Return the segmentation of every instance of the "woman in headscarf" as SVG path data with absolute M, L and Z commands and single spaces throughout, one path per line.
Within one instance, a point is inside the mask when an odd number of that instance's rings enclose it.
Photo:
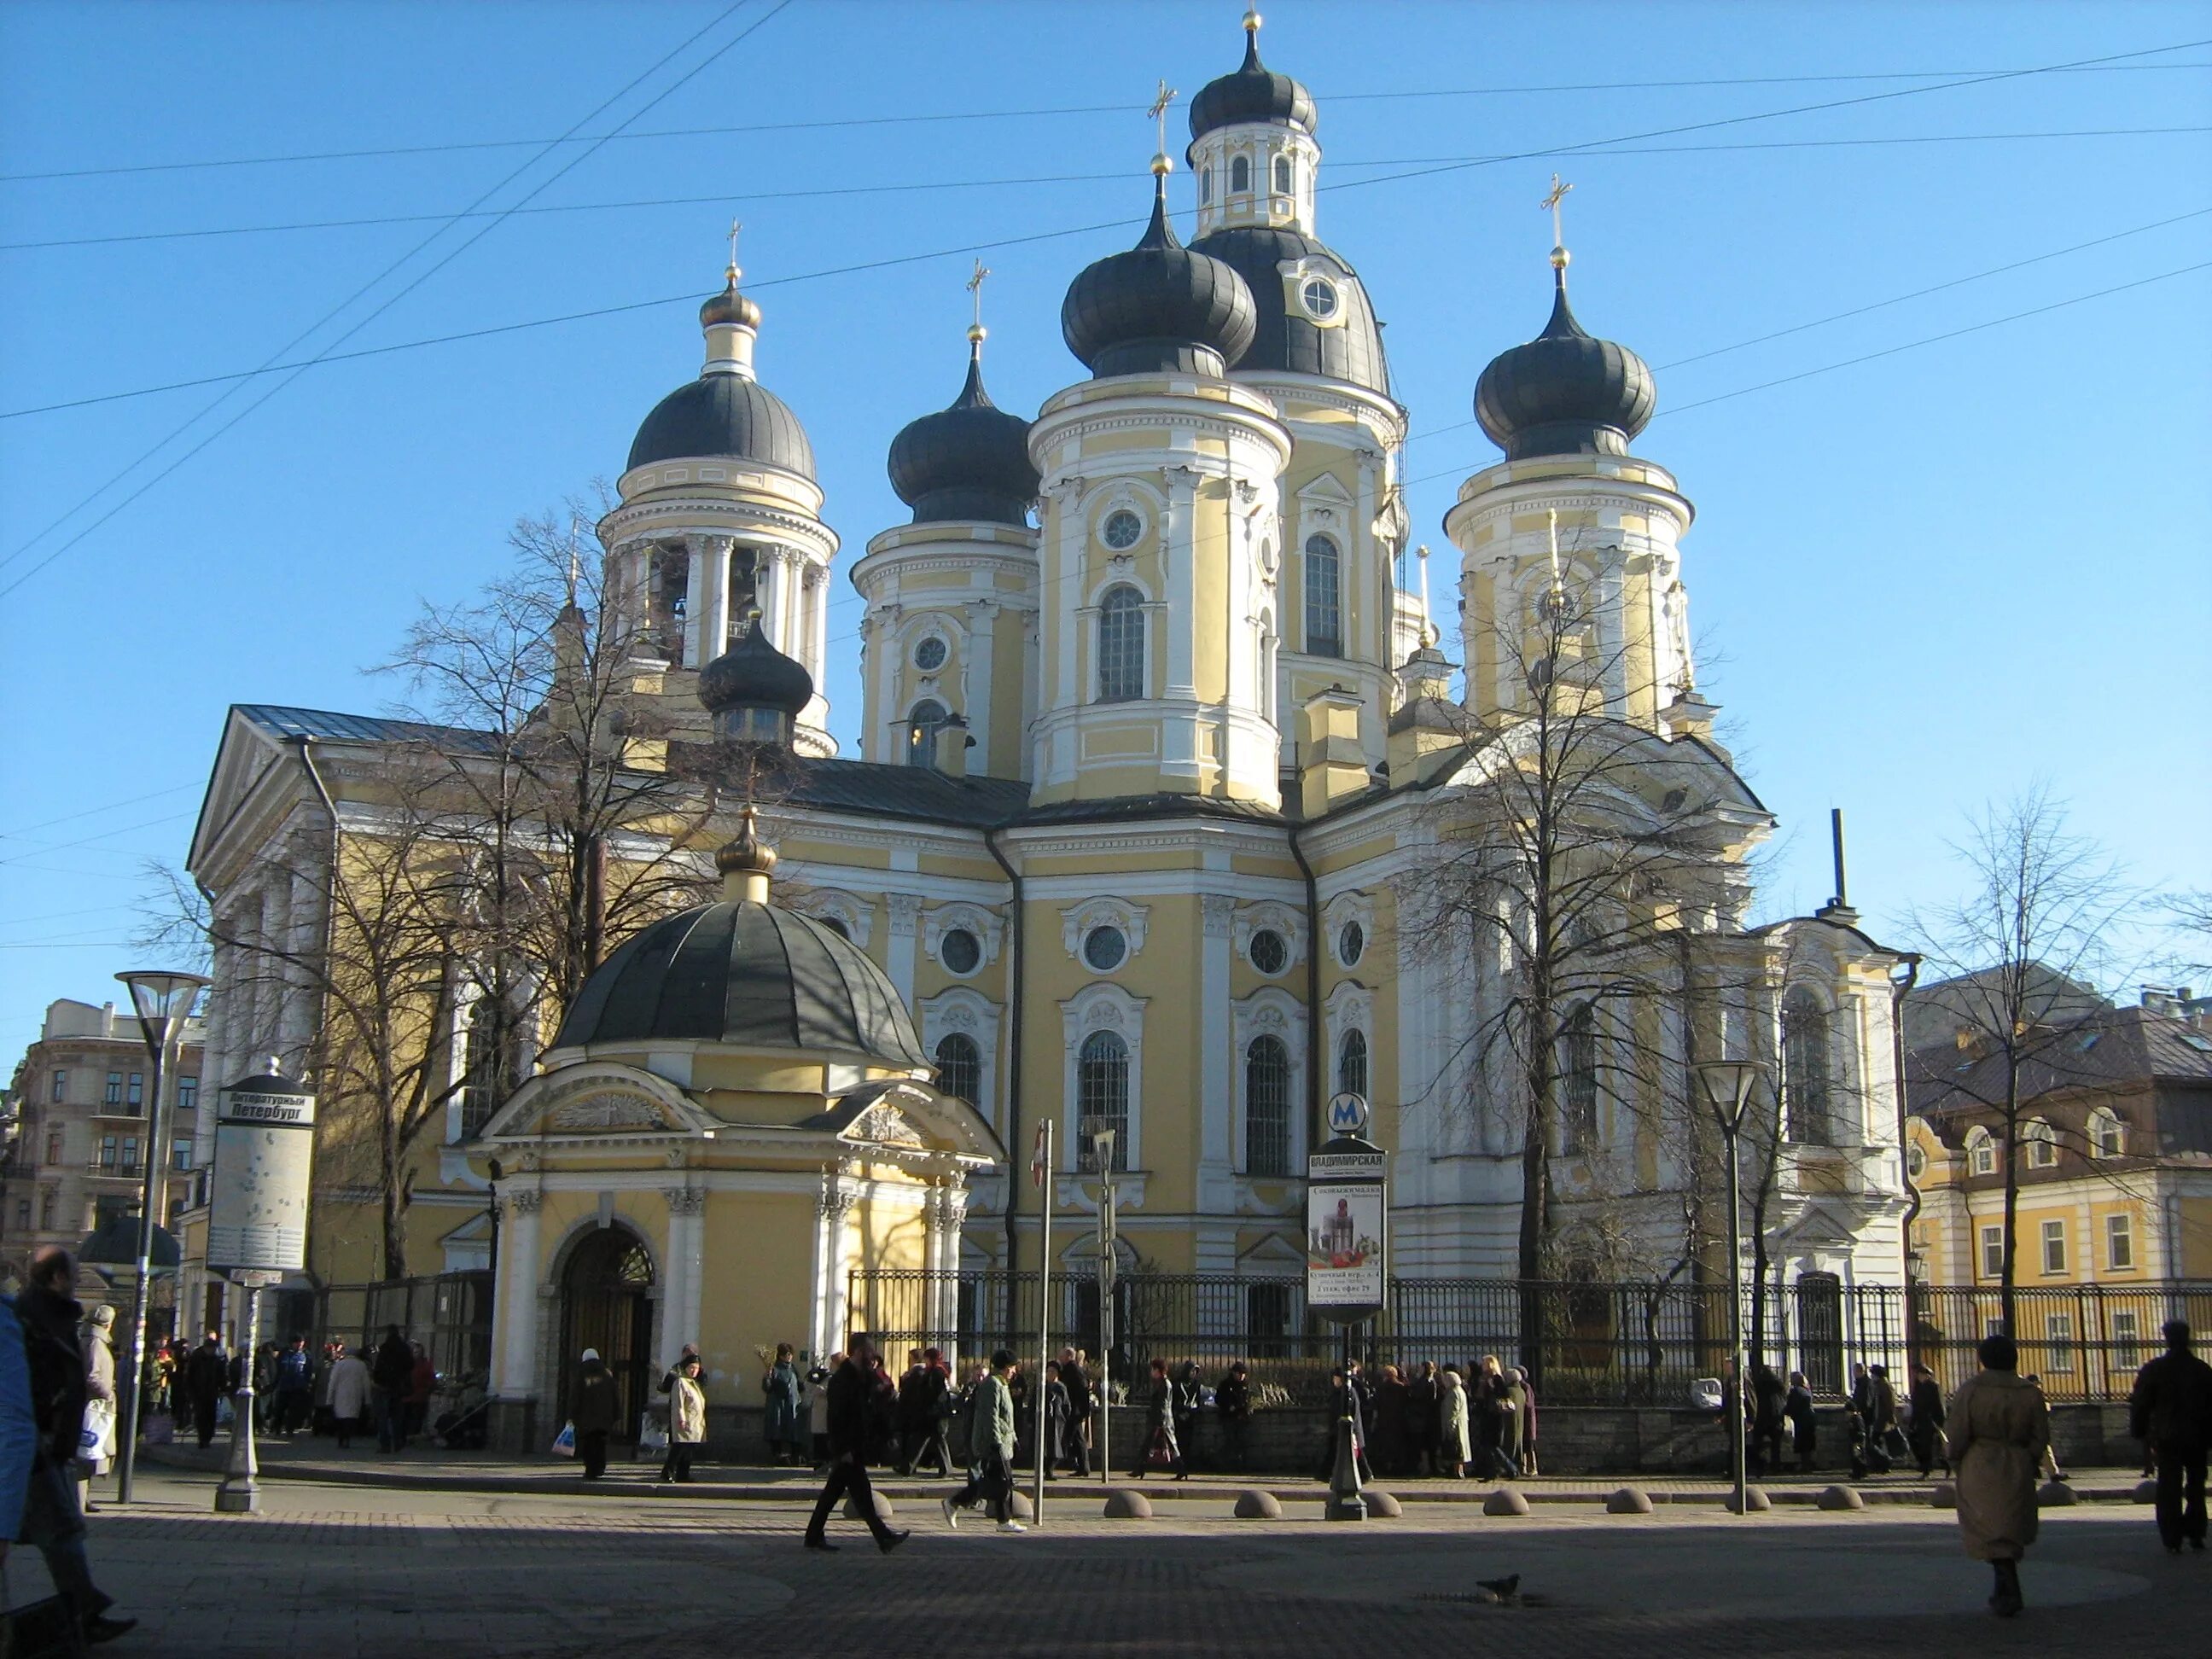
M 617 1387 L 613 1375 L 595 1348 L 583 1349 L 569 1414 L 575 1430 L 576 1454 L 583 1464 L 584 1479 L 599 1479 L 605 1474 L 608 1440 L 617 1411 Z
M 87 1316 L 82 1339 L 86 1377 L 85 1429 L 76 1464 L 81 1510 L 88 1513 L 98 1511 L 90 1497 L 90 1480 L 106 1473 L 115 1453 L 117 1401 L 115 1362 L 112 1345 L 113 1307 L 104 1304 L 94 1306 Z
M 2011 1617 L 2022 1609 L 2018 1565 L 2039 1532 L 2036 1477 L 2049 1442 L 2049 1410 L 2039 1387 L 2017 1375 L 2017 1346 L 2010 1335 L 1998 1334 L 1984 1339 L 1978 1351 L 1982 1369 L 1962 1386 L 1948 1407 L 1944 1428 L 1955 1477 L 1958 1518 L 1966 1553 L 1991 1564 L 1996 1583 L 1989 1605 L 1998 1616 Z
M 1439 1418 L 1440 1437 L 1439 1455 L 1444 1473 L 1455 1479 L 1462 1478 L 1472 1454 L 1469 1431 L 1469 1400 L 1457 1368 L 1447 1365 L 1441 1373 Z

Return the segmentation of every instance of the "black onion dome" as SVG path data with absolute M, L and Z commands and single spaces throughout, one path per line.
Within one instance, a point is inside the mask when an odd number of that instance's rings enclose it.
M 1626 347 L 1592 337 L 1577 322 L 1567 301 L 1564 268 L 1556 274 L 1554 308 L 1544 330 L 1534 340 L 1503 352 L 1487 366 L 1478 382 L 1474 408 L 1480 424 L 1510 459 L 1561 454 L 1626 454 L 1630 442 L 1649 422 L 1656 409 L 1656 380 L 1646 362 Z
M 1064 299 L 1061 317 L 1063 337 L 1072 352 L 1099 377 L 1166 370 L 1218 374 L 1240 360 L 1252 343 L 1257 322 L 1254 295 L 1243 277 L 1229 264 L 1182 246 L 1167 220 L 1164 174 L 1156 176 L 1155 199 L 1149 227 L 1135 247 L 1095 262 L 1079 274 Z
M 889 451 L 888 471 L 894 491 L 914 510 L 913 522 L 982 521 L 1026 526 L 1028 507 L 1037 493 L 1041 477 L 1028 453 L 1030 422 L 993 404 L 982 386 L 979 356 L 972 356 L 966 381 L 959 396 L 949 408 L 917 418 L 897 434 Z
M 796 719 L 814 696 L 815 686 L 807 668 L 775 647 L 757 619 L 730 648 L 702 667 L 696 689 L 699 701 L 711 714 L 744 707 L 776 709 Z
M 794 413 L 778 398 L 753 380 L 734 374 L 714 372 L 676 389 L 657 404 L 639 428 L 629 455 L 626 470 L 659 461 L 698 457 L 726 457 L 776 466 L 813 480 L 816 466 L 810 441 Z
M 1369 297 L 1352 267 L 1322 243 L 1295 229 L 1245 225 L 1218 229 L 1193 243 L 1194 250 L 1231 264 L 1245 278 L 1255 301 L 1255 332 L 1252 344 L 1237 365 L 1241 371 L 1280 370 L 1347 381 L 1388 397 L 1390 380 L 1381 332 Z M 1336 287 L 1342 321 L 1326 328 L 1314 323 L 1290 300 L 1280 268 L 1287 263 L 1300 263 L 1314 274 L 1328 276 Z
M 1267 122 L 1292 126 L 1311 136 L 1318 124 L 1315 104 L 1306 88 L 1291 77 L 1266 70 L 1257 52 L 1257 28 L 1248 26 L 1245 57 L 1238 70 L 1207 83 L 1194 98 L 1189 107 L 1189 128 L 1194 141 L 1221 127 L 1244 123 Z
M 899 1068 L 930 1065 L 900 996 L 883 971 L 854 945 L 823 924 L 780 907 L 746 901 L 725 901 L 687 910 L 653 924 L 629 939 L 588 978 L 563 1019 L 554 1046 L 685 1040 L 842 1054 Z

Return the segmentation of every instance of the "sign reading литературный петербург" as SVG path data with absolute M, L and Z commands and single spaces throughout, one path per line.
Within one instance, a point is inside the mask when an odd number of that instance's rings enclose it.
M 316 1101 L 314 1095 L 267 1087 L 275 1079 L 258 1078 L 222 1091 L 217 1114 L 207 1239 L 207 1265 L 215 1271 L 287 1272 L 304 1268 Z

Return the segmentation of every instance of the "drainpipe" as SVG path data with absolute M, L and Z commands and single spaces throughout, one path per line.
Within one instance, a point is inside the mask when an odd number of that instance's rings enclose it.
M 1004 1218 L 1007 1271 L 1011 1276 L 1018 1268 L 1017 1217 L 1018 1187 L 1016 1167 L 1021 1145 L 1021 1094 L 1024 1057 L 1024 936 L 1025 909 L 1024 878 L 1005 856 L 998 840 L 1004 825 L 985 830 L 986 846 L 1009 880 L 1012 896 L 1007 960 L 1009 1028 L 1006 1098 L 1007 1195 Z M 1047 1171 L 1047 1183 L 1041 1195 L 1041 1205 L 1050 1205 L 1054 1195 L 1055 1172 Z
M 1922 1209 L 1922 1196 L 1910 1170 L 1908 1134 L 1909 1103 L 1903 1016 L 1905 1001 L 1914 987 L 1923 958 L 1917 953 L 1905 953 L 1905 973 L 1901 980 L 1893 977 L 1893 1040 L 1900 1169 L 1907 1195 L 1907 1208 L 1900 1231 L 1905 1276 L 1905 1345 L 1909 1365 L 1919 1364 L 1917 1293 L 1911 1271 L 1911 1230 Z
M 1320 961 L 1323 943 L 1321 938 L 1316 878 L 1300 846 L 1300 835 L 1311 824 L 1303 824 L 1291 829 L 1287 842 L 1304 879 L 1308 935 L 1306 1000 L 1309 1021 L 1307 1054 L 1310 1151 L 1322 1144 L 1324 1026 L 1320 996 Z

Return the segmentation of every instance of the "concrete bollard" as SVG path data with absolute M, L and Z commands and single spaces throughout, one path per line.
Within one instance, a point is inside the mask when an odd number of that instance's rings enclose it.
M 1029 1495 L 1018 1490 L 1012 1493 L 1009 1511 L 1013 1519 L 1026 1522 L 1035 1519 L 1034 1504 Z
M 1824 1488 L 1816 1499 L 1816 1507 L 1821 1510 L 1839 1512 L 1863 1511 L 1865 1507 L 1864 1498 L 1855 1489 L 1848 1486 L 1836 1485 Z
M 2075 1505 L 2080 1500 L 2077 1495 L 2067 1483 L 2053 1480 L 2044 1484 L 2038 1489 L 2036 1496 L 2038 1507 L 2064 1507 Z
M 1941 1510 L 1955 1510 L 1958 1505 L 1957 1488 L 1954 1481 L 1945 1480 L 1936 1483 L 1931 1491 L 1929 1500 L 1930 1507 Z
M 1755 1486 L 1750 1486 L 1746 1488 L 1745 1506 L 1747 1512 L 1755 1513 L 1771 1511 L 1772 1505 L 1768 1494 L 1763 1490 Z M 1724 1506 L 1731 1513 L 1736 1512 L 1736 1498 L 1732 1489 L 1724 1498 Z
M 1530 1505 L 1526 1497 L 1519 1492 L 1509 1487 L 1502 1487 L 1487 1495 L 1483 1504 L 1483 1514 L 1491 1516 L 1528 1516 L 1530 1513 Z
M 895 1522 L 896 1512 L 890 1502 L 879 1492 L 875 1492 L 871 1488 L 877 1515 L 887 1523 Z M 846 1519 L 862 1522 L 865 1518 L 859 1506 L 857 1494 L 848 1493 L 845 1500 L 842 1513 Z
M 2154 1504 L 2157 1498 L 2157 1481 L 2154 1479 L 2143 1479 L 2134 1486 L 2131 1495 L 2132 1501 L 2138 1504 Z
M 1650 1515 L 1653 1511 L 1653 1505 L 1649 1495 L 1636 1487 L 1622 1487 L 1611 1494 L 1604 1500 L 1607 1513 L 1617 1515 Z
M 1151 1519 L 1154 1514 L 1150 1500 L 1143 1492 L 1130 1489 L 1115 1489 L 1108 1495 L 1103 1512 L 1105 1518 L 1128 1519 Z
M 1363 1495 L 1370 1516 L 1382 1518 L 1400 1518 L 1402 1514 L 1402 1507 L 1399 1500 L 1389 1492 L 1365 1489 Z
M 1273 1493 L 1259 1490 L 1249 1490 L 1240 1493 L 1236 1501 L 1234 1514 L 1238 1519 L 1280 1519 L 1283 1514 L 1281 1504 Z

